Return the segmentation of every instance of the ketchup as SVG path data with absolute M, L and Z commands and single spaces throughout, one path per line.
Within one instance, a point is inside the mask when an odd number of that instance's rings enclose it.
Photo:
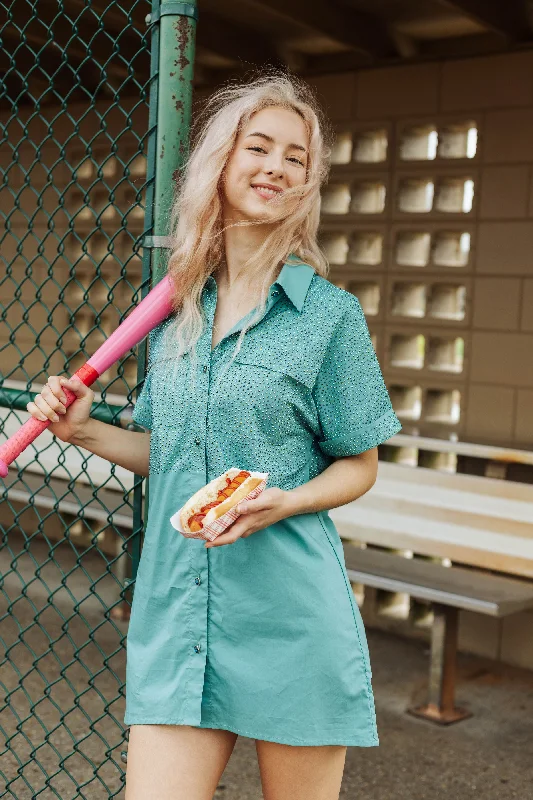
M 188 521 L 188 525 L 191 532 L 197 532 L 203 528 L 204 519 L 210 509 L 215 507 L 232 495 L 235 490 L 250 476 L 250 472 L 242 470 L 232 479 L 226 476 L 226 486 L 219 491 L 216 500 L 205 505 L 197 512 L 189 517 Z

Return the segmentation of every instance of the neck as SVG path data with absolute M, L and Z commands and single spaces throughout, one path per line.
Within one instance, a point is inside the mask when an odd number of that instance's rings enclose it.
M 217 270 L 217 283 L 223 291 L 232 291 L 239 287 L 245 287 L 250 284 L 245 264 L 248 260 L 263 244 L 271 229 L 271 224 L 262 224 L 245 227 L 233 227 L 224 231 L 225 257 Z M 230 220 L 226 219 L 224 225 L 230 224 Z

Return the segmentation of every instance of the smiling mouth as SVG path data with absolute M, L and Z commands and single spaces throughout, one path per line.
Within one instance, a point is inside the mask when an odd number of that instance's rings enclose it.
M 258 194 L 262 197 L 266 199 L 270 199 L 277 195 L 282 194 L 282 190 L 276 190 L 270 189 L 266 187 L 260 186 L 252 186 L 251 188 Z

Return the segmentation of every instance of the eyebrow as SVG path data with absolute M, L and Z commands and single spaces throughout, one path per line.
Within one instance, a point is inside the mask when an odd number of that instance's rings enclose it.
M 271 143 L 275 140 L 270 136 L 261 132 L 254 132 L 249 134 L 244 138 L 248 138 L 252 136 L 256 136 L 261 137 Z M 288 147 L 299 150 L 305 153 L 307 152 L 306 148 L 298 144 L 292 143 Z

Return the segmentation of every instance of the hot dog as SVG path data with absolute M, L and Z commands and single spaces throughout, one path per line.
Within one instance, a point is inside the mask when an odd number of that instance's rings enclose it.
M 217 519 L 236 505 L 254 489 L 265 477 L 265 473 L 242 470 L 234 466 L 196 492 L 182 508 L 179 517 L 180 526 L 181 530 L 187 533 L 197 532 Z

